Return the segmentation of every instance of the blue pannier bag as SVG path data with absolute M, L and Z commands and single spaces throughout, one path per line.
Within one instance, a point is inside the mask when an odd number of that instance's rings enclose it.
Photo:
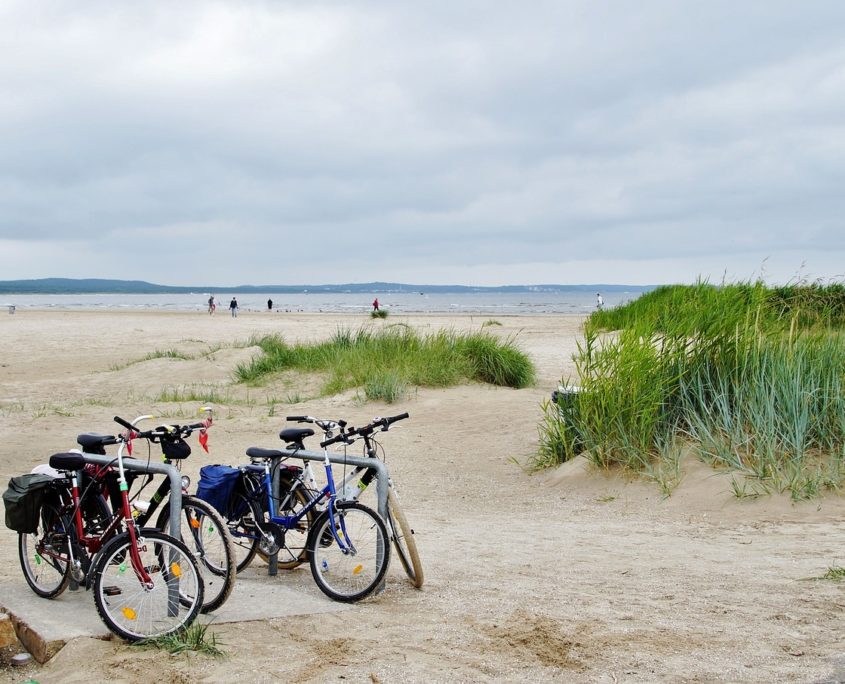
M 241 476 L 239 469 L 230 466 L 216 464 L 204 466 L 200 469 L 200 478 L 198 483 L 196 496 L 206 501 L 225 516 L 232 493 Z

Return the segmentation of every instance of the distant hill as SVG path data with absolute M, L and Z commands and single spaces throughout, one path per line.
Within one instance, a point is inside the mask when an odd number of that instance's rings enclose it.
M 448 293 L 473 292 L 568 292 L 594 291 L 609 292 L 644 292 L 656 287 L 613 284 L 589 284 L 567 285 L 553 284 L 531 285 L 512 285 L 491 287 L 456 285 L 424 285 L 380 282 L 312 285 L 264 285 L 214 286 L 205 285 L 189 286 L 169 286 L 134 280 L 46 278 L 38 279 L 0 281 L 0 293 L 9 294 L 81 294 L 85 293 L 134 294 L 202 293 L 256 293 L 348 292 L 377 293 L 405 292 Z

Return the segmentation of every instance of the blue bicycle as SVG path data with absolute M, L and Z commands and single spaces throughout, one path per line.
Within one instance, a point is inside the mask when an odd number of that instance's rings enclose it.
M 353 602 L 366 598 L 380 585 L 388 568 L 390 557 L 390 539 L 384 521 L 375 511 L 356 501 L 342 501 L 337 494 L 328 449 L 331 444 L 348 440 L 342 433 L 321 442 L 325 457 L 326 486 L 316 491 L 288 487 L 300 469 L 285 465 L 283 478 L 273 471 L 279 465 L 280 451 L 252 447 L 247 450 L 252 462 L 239 466 L 240 479 L 224 509 L 235 544 L 247 550 L 247 556 L 238 563 L 239 570 L 247 565 L 258 550 L 268 556 L 283 550 L 292 556 L 280 559 L 280 567 L 295 567 L 307 557 L 316 585 L 327 595 L 336 601 Z M 299 440 L 313 434 L 313 430 L 302 428 Z M 274 474 L 283 485 L 274 490 Z M 295 540 L 305 536 L 304 546 Z M 314 518 L 318 506 L 325 508 Z

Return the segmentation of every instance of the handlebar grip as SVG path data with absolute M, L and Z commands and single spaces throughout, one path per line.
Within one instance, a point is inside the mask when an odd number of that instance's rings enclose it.
M 136 428 L 132 424 L 118 416 L 114 416 L 114 421 L 130 430 L 136 431 Z
M 298 422 L 311 422 L 308 416 L 287 416 L 285 421 Z
M 387 419 L 389 423 L 397 422 L 397 421 L 409 418 L 409 414 L 410 413 L 406 412 L 392 417 L 390 417 Z
M 347 435 L 343 434 L 339 434 L 325 441 L 320 442 L 320 447 L 324 448 L 332 444 L 339 442 L 350 443 Z

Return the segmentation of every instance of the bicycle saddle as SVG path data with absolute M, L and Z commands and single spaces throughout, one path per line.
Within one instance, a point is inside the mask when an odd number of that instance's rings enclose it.
M 310 428 L 287 428 L 280 431 L 279 436 L 281 440 L 298 448 L 304 449 L 304 446 L 303 442 L 304 438 L 314 435 L 314 430 Z
M 57 470 L 64 471 L 75 471 L 83 469 L 85 465 L 85 459 L 81 454 L 75 453 L 58 453 L 51 456 L 49 460 L 49 465 Z
M 77 436 L 77 443 L 82 446 L 83 452 L 92 454 L 105 455 L 105 446 L 118 443 L 116 439 L 113 435 L 104 435 L 93 433 L 85 433 Z

